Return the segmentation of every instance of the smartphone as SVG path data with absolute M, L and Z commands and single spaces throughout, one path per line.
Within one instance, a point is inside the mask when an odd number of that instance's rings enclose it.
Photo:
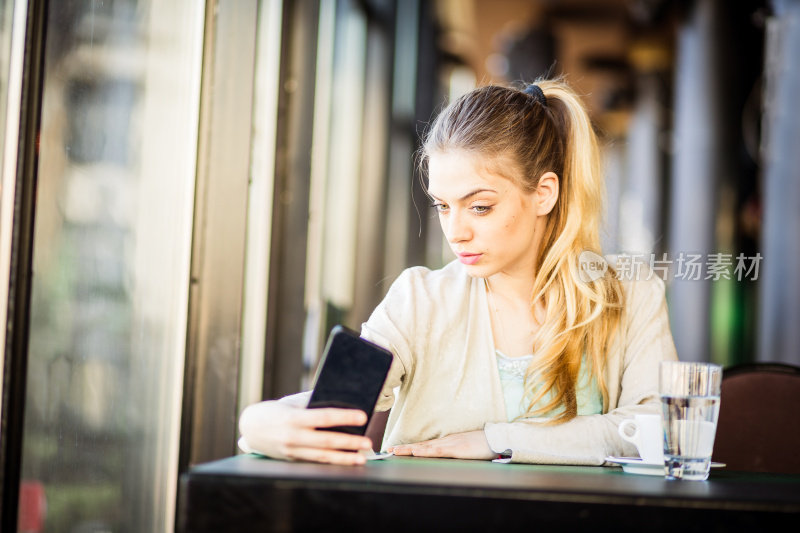
M 368 415 L 367 423 L 362 426 L 340 426 L 323 429 L 361 435 L 365 433 L 379 396 L 387 377 L 392 360 L 392 354 L 388 350 L 362 338 L 355 332 L 338 324 L 330 332 L 314 382 L 312 394 L 307 407 L 312 408 L 330 407 L 360 409 Z

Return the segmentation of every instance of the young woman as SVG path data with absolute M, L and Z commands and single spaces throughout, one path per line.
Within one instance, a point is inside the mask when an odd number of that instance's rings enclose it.
M 618 280 L 613 268 L 588 278 L 579 266 L 582 253 L 600 254 L 598 233 L 604 192 L 596 138 L 582 103 L 566 84 L 554 81 L 541 81 L 522 90 L 493 86 L 476 89 L 451 104 L 436 118 L 425 139 L 422 154 L 428 169 L 427 189 L 447 240 L 458 259 L 438 271 L 416 266 L 402 273 L 361 330 L 363 337 L 391 350 L 395 358 L 376 410 L 391 411 L 382 448 L 400 455 L 486 459 L 509 453 L 513 462 L 576 464 L 602 464 L 606 456 L 637 455 L 636 450 L 616 433 L 619 422 L 638 413 L 658 413 L 658 362 L 676 358 L 666 310 L 663 282 L 643 271 L 636 279 Z M 330 426 L 364 424 L 364 412 L 339 409 L 305 409 L 308 393 L 249 406 L 241 415 L 242 448 L 274 457 L 344 464 L 364 463 L 359 450 L 372 448 L 369 438 L 318 430 Z

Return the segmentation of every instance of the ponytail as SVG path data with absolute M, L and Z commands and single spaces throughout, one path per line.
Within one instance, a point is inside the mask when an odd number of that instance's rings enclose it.
M 564 151 L 559 198 L 548 221 L 538 259 L 539 269 L 535 278 L 533 302 L 544 302 L 545 318 L 534 340 L 536 358 L 526 371 L 525 393 L 533 400 L 523 417 L 540 416 L 563 404 L 564 410 L 554 418 L 555 423 L 566 421 L 577 415 L 576 386 L 581 364 L 591 364 L 591 372 L 602 394 L 604 409 L 608 407 L 608 392 L 604 377 L 606 357 L 619 324 L 623 297 L 620 284 L 612 269 L 599 279 L 590 282 L 581 278 L 579 268 L 580 254 L 586 250 L 601 255 L 599 231 L 605 198 L 605 190 L 597 139 L 585 108 L 576 94 L 564 82 L 542 81 L 538 83 L 546 97 L 550 113 L 558 131 L 564 135 Z M 552 399 L 539 409 L 530 408 L 552 391 Z

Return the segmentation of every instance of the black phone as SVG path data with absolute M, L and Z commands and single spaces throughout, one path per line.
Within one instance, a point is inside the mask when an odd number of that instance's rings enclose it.
M 368 415 L 367 423 L 362 426 L 340 426 L 323 429 L 361 435 L 365 433 L 379 396 L 387 377 L 392 360 L 392 354 L 388 350 L 362 338 L 355 332 L 338 324 L 330 332 L 314 382 L 312 394 L 307 407 L 312 408 L 330 407 L 360 409 Z

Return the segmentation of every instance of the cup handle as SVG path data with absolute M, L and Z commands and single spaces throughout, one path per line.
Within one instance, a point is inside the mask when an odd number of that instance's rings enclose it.
M 638 446 L 639 429 L 636 423 L 635 419 L 627 419 L 622 421 L 618 427 L 618 432 L 621 437 L 625 440 L 633 444 Z M 632 427 L 634 430 L 633 434 L 629 435 L 627 433 L 628 427 Z

